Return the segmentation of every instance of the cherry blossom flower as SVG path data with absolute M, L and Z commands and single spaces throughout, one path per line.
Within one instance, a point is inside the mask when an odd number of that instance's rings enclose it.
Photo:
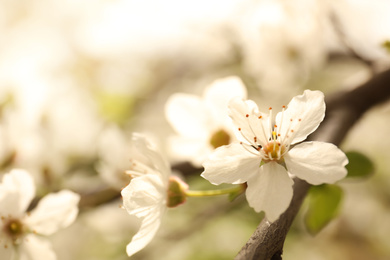
M 63 190 L 57 193 L 49 194 L 40 200 L 37 206 L 30 212 L 25 213 L 35 195 L 35 186 L 32 178 L 30 174 L 23 170 L 13 170 L 9 173 L 4 175 L 0 188 L 0 258 L 6 260 L 10 260 L 17 256 L 22 260 L 35 260 L 42 259 L 49 260 L 56 259 L 56 255 L 51 248 L 49 241 L 42 237 L 51 235 L 61 228 L 69 226 L 75 219 L 78 213 L 78 209 L 79 195 L 67 190 Z
M 277 114 L 274 121 L 271 107 L 268 114 L 260 112 L 256 104 L 252 100 L 244 101 L 238 98 L 232 99 L 229 104 L 230 115 L 237 127 L 237 138 L 242 141 L 218 148 L 203 165 L 205 170 L 201 175 L 213 184 L 230 183 L 237 184 L 247 182 L 246 196 L 249 204 L 256 212 L 265 211 L 268 221 L 275 221 L 287 208 L 290 203 L 293 193 L 291 176 L 295 176 L 306 181 L 311 184 L 316 185 L 326 183 L 333 183 L 345 177 L 348 171 L 344 167 L 348 162 L 346 155 L 334 145 L 329 143 L 313 141 L 300 143 L 310 134 L 317 129 L 325 114 L 324 96 L 322 92 L 305 90 L 303 94 L 293 98 L 287 107 L 283 107 L 281 112 Z
M 145 157 L 143 161 L 137 160 L 132 160 L 131 169 L 127 172 L 132 178 L 130 184 L 123 189 L 121 193 L 124 207 L 130 215 L 133 215 L 141 219 L 141 226 L 139 230 L 133 237 L 126 249 L 128 256 L 135 254 L 146 246 L 153 238 L 159 228 L 163 214 L 168 207 L 174 207 L 184 203 L 186 199 L 184 191 L 189 187 L 177 178 L 171 175 L 171 171 L 168 163 L 154 147 L 142 135 L 134 134 L 133 139 L 135 148 Z
M 230 99 L 237 96 L 242 98 L 246 98 L 246 88 L 238 77 L 232 76 L 215 81 L 205 89 L 203 97 L 181 93 L 176 93 L 169 98 L 166 104 L 165 110 L 166 118 L 178 134 L 178 136 L 173 137 L 169 146 L 172 150 L 172 154 L 179 159 L 188 160 L 196 166 L 200 166 L 210 153 L 217 147 L 231 143 L 235 138 L 232 129 L 233 126 L 231 120 L 227 115 L 227 105 Z

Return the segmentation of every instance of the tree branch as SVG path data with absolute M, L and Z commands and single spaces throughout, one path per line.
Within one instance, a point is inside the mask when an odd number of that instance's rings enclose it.
M 351 91 L 338 93 L 326 99 L 327 108 L 325 119 L 315 133 L 310 136 L 309 140 L 323 141 L 339 145 L 352 127 L 368 109 L 385 101 L 390 98 L 390 69 L 373 77 L 372 79 Z M 306 182 L 299 179 L 295 179 L 294 188 L 294 194 L 289 207 L 275 222 L 271 223 L 263 219 L 255 231 L 246 244 L 236 256 L 235 260 L 277 260 L 282 259 L 283 246 L 287 234 L 294 219 L 298 212 L 310 186 Z

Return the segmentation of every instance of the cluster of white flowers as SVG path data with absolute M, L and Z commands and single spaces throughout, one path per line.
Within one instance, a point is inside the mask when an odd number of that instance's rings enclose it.
M 54 253 L 40 235 L 49 235 L 58 229 L 69 225 L 76 218 L 79 196 L 67 190 L 48 195 L 29 213 L 30 203 L 35 194 L 34 182 L 51 191 L 70 183 L 84 188 L 82 181 L 90 183 L 87 189 L 103 186 L 100 180 L 92 182 L 81 173 L 97 173 L 110 186 L 118 191 L 122 188 L 123 205 L 129 213 L 141 219 L 141 227 L 127 247 L 127 255 L 133 255 L 147 245 L 156 233 L 166 208 L 181 205 L 189 194 L 187 185 L 172 175 L 168 161 L 141 135 L 126 136 L 129 116 L 137 117 L 133 107 L 143 94 L 187 80 L 187 70 L 194 75 L 220 73 L 222 68 L 241 75 L 266 97 L 277 99 L 292 95 L 311 78 L 312 72 L 327 63 L 330 54 L 351 51 L 374 63 L 390 64 L 390 57 L 380 45 L 389 38 L 389 1 L 334 1 L 306 0 L 292 1 L 272 0 L 260 1 L 246 0 L 189 1 L 167 0 L 128 1 L 124 0 L 95 2 L 87 8 L 78 1 L 31 1 L 21 8 L 19 1 L 0 1 L 0 28 L 2 32 L 0 55 L 0 170 L 23 168 L 29 171 L 16 170 L 4 175 L 0 190 L 0 258 L 8 260 L 16 254 L 22 259 L 54 259 Z M 185 160 L 204 170 L 201 176 L 213 184 L 243 184 L 249 205 L 257 212 L 263 211 L 270 222 L 275 221 L 288 207 L 292 199 L 294 178 L 299 178 L 313 185 L 336 182 L 345 177 L 348 160 L 343 152 L 332 144 L 305 140 L 319 125 L 325 117 L 324 95 L 319 91 L 306 90 L 302 95 L 297 96 L 274 117 L 272 108 L 266 114 L 251 100 L 241 79 L 234 76 L 217 80 L 205 88 L 203 96 L 176 93 L 167 100 L 164 112 L 176 135 L 168 138 L 167 150 L 176 161 Z M 111 95 L 124 101 L 126 126 L 120 129 L 111 116 L 119 111 L 106 111 L 121 106 Z M 364 26 L 355 21 L 364 14 L 368 18 Z M 339 18 L 339 28 L 333 24 L 331 16 Z
M 177 145 L 184 145 L 184 149 L 189 149 L 181 154 L 196 165 L 203 162 L 204 172 L 200 175 L 215 185 L 223 183 L 240 184 L 247 183 L 246 194 L 248 203 L 257 212 L 264 211 L 268 221 L 273 222 L 288 208 L 293 195 L 293 178 L 297 177 L 315 185 L 326 183 L 333 183 L 345 177 L 347 173 L 345 166 L 348 162 L 346 155 L 333 144 L 313 141 L 303 142 L 316 129 L 325 117 L 325 105 L 323 92 L 317 91 L 305 90 L 303 94 L 295 97 L 274 118 L 270 107 L 268 113 L 260 112 L 256 104 L 250 100 L 246 100 L 246 89 L 237 77 L 229 77 L 215 82 L 206 89 L 203 99 L 192 95 L 176 94 L 167 102 L 166 113 L 168 120 L 180 135 L 176 137 Z M 148 158 L 150 167 L 143 163 L 136 161 L 132 161 L 132 169 L 127 173 L 133 178 L 130 183 L 122 192 L 124 206 L 130 214 L 142 218 L 141 228 L 126 249 L 129 256 L 143 248 L 152 238 L 160 225 L 162 214 L 171 198 L 170 171 L 168 164 L 144 138 L 134 135 L 134 141 L 138 151 Z M 186 197 L 186 186 L 181 184 L 181 190 Z M 215 140 L 221 145 L 214 145 Z M 228 113 L 231 119 L 227 118 Z

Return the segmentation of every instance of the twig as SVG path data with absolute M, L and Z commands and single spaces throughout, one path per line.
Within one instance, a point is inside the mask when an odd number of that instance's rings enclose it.
M 390 69 L 379 74 L 360 86 L 348 92 L 338 93 L 326 99 L 327 107 L 326 117 L 316 132 L 309 137 L 310 140 L 324 141 L 339 145 L 352 127 L 368 109 L 385 101 L 390 98 Z M 263 220 L 259 225 L 251 237 L 235 258 L 235 260 L 275 260 L 282 259 L 283 246 L 287 234 L 292 222 L 299 210 L 308 190 L 311 186 L 302 180 L 296 179 L 294 186 L 294 194 L 289 207 L 284 214 L 282 214 L 278 220 L 272 223 Z

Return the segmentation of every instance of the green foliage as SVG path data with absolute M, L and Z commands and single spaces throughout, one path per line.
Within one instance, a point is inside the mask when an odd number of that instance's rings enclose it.
M 309 193 L 309 207 L 304 219 L 306 228 L 310 233 L 314 235 L 320 232 L 331 220 L 337 216 L 339 208 L 343 195 L 343 191 L 339 186 L 335 185 L 327 184 L 316 186 L 311 186 Z
M 353 151 L 351 152 L 347 152 L 346 154 L 349 160 L 349 164 L 346 167 L 348 171 L 348 173 L 347 177 L 365 177 L 371 175 L 374 171 L 374 166 L 371 160 L 363 154 L 358 152 Z
M 102 92 L 97 94 L 97 99 L 101 114 L 108 120 L 119 124 L 123 124 L 127 120 L 128 120 L 131 115 L 133 111 L 134 102 L 134 98 L 131 96 L 121 95 L 117 94 L 105 93 Z

